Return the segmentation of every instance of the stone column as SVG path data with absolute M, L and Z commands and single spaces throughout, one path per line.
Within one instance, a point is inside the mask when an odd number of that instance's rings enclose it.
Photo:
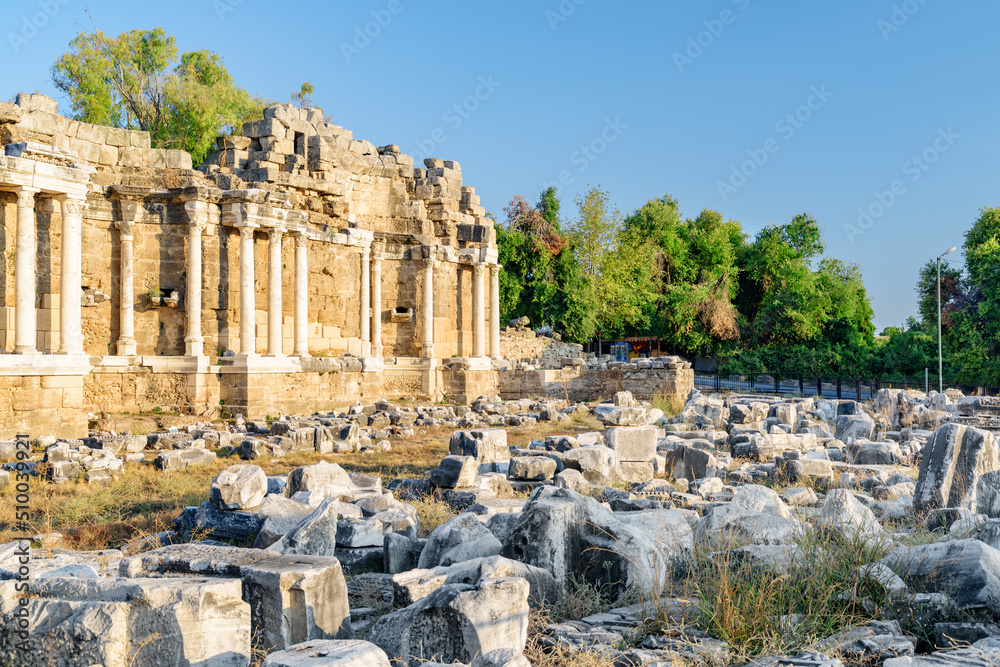
M 433 257 L 425 256 L 424 261 L 424 284 L 423 313 L 423 333 L 422 356 L 429 359 L 434 359 L 434 313 L 433 282 L 435 261 Z
M 62 196 L 58 198 L 61 206 L 62 225 L 60 283 L 60 354 L 79 355 L 84 354 L 82 324 L 81 291 L 82 257 L 82 225 L 83 213 L 86 203 L 84 198 L 76 197 Z
M 209 202 L 193 200 L 184 203 L 189 223 L 189 252 L 187 268 L 186 303 L 187 310 L 185 344 L 186 355 L 199 357 L 204 356 L 204 338 L 202 334 L 202 236 L 207 224 Z
M 383 358 L 382 332 L 381 264 L 383 257 L 383 248 L 380 243 L 374 248 L 372 256 L 372 326 L 372 356 L 376 358 Z
M 15 274 L 15 352 L 19 354 L 36 354 L 36 239 L 35 214 L 34 210 L 35 194 L 39 192 L 36 188 L 18 187 L 15 191 L 17 195 L 17 224 Z
M 282 248 L 283 230 L 277 228 L 268 230 L 269 238 L 268 302 L 267 339 L 267 356 L 274 357 L 283 356 L 282 341 Z
M 134 260 L 133 237 L 134 222 L 130 220 L 120 220 L 115 223 L 119 230 L 120 248 L 120 302 L 119 306 L 120 320 L 120 334 L 117 344 L 117 353 L 121 356 L 135 356 L 137 352 L 137 344 L 134 335 Z
M 238 227 L 240 235 L 240 305 L 241 309 L 240 322 L 240 355 L 247 357 L 256 355 L 255 308 L 254 248 L 254 232 L 256 225 L 246 224 Z
M 501 359 L 500 344 L 500 306 L 499 283 L 499 265 L 493 264 L 489 266 L 490 273 L 490 356 L 494 359 Z
M 308 266 L 307 262 L 308 240 L 304 230 L 295 234 L 295 297 L 294 320 L 294 355 L 300 357 L 309 357 L 308 346 Z
M 477 261 L 473 266 L 473 283 L 472 287 L 473 297 L 473 357 L 485 357 L 485 300 L 484 279 L 485 267 L 483 263 Z
M 370 265 L 371 249 L 366 247 L 362 249 L 361 256 L 360 301 L 360 334 L 362 350 L 361 357 L 371 357 L 371 350 L 370 323 L 371 319 L 370 290 Z
M 112 188 L 112 196 L 118 201 L 119 219 L 115 224 L 119 231 L 120 255 L 120 289 L 119 296 L 120 330 L 117 342 L 117 354 L 121 356 L 135 356 L 137 352 L 137 345 L 134 332 L 134 225 L 137 219 L 141 200 L 149 193 L 149 188 L 137 186 L 115 185 Z

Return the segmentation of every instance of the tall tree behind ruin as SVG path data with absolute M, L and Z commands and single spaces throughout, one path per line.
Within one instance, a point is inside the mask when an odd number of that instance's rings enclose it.
M 190 152 L 196 165 L 204 159 L 216 136 L 259 116 L 265 102 L 236 85 L 219 55 L 207 50 L 185 52 L 179 60 L 174 38 L 158 27 L 151 30 L 133 29 L 112 38 L 98 30 L 80 32 L 70 44 L 71 50 L 57 59 L 51 71 L 55 86 L 69 97 L 74 117 L 84 122 L 148 131 L 153 147 L 182 149 Z

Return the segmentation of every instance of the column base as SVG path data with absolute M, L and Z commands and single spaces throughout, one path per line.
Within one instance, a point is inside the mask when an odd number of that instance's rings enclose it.
M 64 356 L 69 355 L 79 356 L 84 354 L 83 347 L 79 348 L 65 349 L 60 349 L 56 354 Z
M 204 356 L 204 338 L 200 336 L 194 337 L 190 336 L 185 338 L 185 356 L 199 357 Z
M 473 356 L 465 358 L 466 364 L 466 370 L 473 370 L 477 371 L 486 370 L 492 370 L 492 360 L 486 356 Z
M 210 363 L 210 358 L 202 355 L 189 355 L 185 356 L 142 356 L 141 361 L 142 366 L 152 368 L 154 372 L 197 373 L 204 373 L 209 371 Z
M 133 338 L 120 338 L 117 342 L 117 348 L 118 356 L 137 356 L 137 341 Z
M 363 372 L 379 372 L 384 371 L 385 367 L 384 359 L 380 357 L 369 357 L 365 358 L 362 358 Z
M 14 354 L 30 356 L 41 354 L 35 347 L 15 346 Z
M 222 366 L 220 370 L 224 373 L 234 372 L 239 373 L 255 372 L 260 373 L 286 373 L 297 372 L 302 369 L 298 359 L 286 356 L 276 357 L 255 355 L 251 356 L 236 355 L 233 364 Z

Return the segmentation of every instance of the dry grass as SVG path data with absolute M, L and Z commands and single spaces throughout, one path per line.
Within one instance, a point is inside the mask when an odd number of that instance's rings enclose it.
M 678 400 L 674 397 L 663 394 L 657 394 L 650 399 L 651 407 L 660 409 L 668 418 L 678 415 L 683 412 L 684 408 L 683 402 Z
M 574 435 L 591 431 L 603 430 L 602 425 L 590 413 L 575 413 L 569 422 L 539 422 L 533 426 L 527 427 L 513 427 L 507 428 L 507 435 L 508 445 L 526 448 L 532 440 L 544 440 L 546 436 L 563 435 Z
M 815 529 L 797 542 L 797 552 L 787 573 L 779 573 L 733 557 L 731 549 L 735 544 L 723 545 L 714 553 L 707 548 L 697 549 L 687 577 L 668 586 L 669 595 L 698 599 L 700 612 L 696 624 L 712 636 L 728 643 L 738 663 L 762 655 L 775 655 L 798 650 L 848 627 L 872 620 L 889 602 L 887 592 L 859 575 L 887 553 L 891 545 L 888 540 L 865 544 L 863 539 L 850 540 Z M 786 619 L 791 616 L 801 617 L 793 626 Z
M 39 477 L 31 479 L 31 509 L 28 523 L 32 534 L 57 531 L 63 534 L 65 546 L 79 550 L 95 550 L 120 547 L 130 542 L 166 529 L 185 507 L 206 502 L 212 481 L 223 468 L 243 462 L 233 456 L 226 456 L 228 450 L 219 450 L 220 458 L 209 465 L 172 472 L 156 470 L 151 463 L 157 452 L 148 452 L 143 464 L 129 464 L 117 479 L 107 484 L 91 485 L 81 481 L 62 484 L 53 484 Z M 295 468 L 325 460 L 338 463 L 349 471 L 379 475 L 385 482 L 394 477 L 422 477 L 424 471 L 436 466 L 447 451 L 451 428 L 428 429 L 411 441 L 394 441 L 392 451 L 386 453 L 322 455 L 311 452 L 293 452 L 281 458 L 252 461 L 270 475 L 283 475 Z M 0 543 L 23 539 L 24 533 L 16 531 L 12 486 L 0 494 Z M 123 427 L 145 423 L 145 418 L 119 424 Z
M 173 472 L 157 471 L 152 464 L 157 452 L 147 452 L 144 463 L 128 465 L 117 480 L 101 485 L 90 485 L 81 481 L 55 485 L 37 476 L 31 480 L 31 509 L 29 523 L 31 534 L 57 531 L 63 534 L 65 546 L 80 550 L 118 548 L 130 542 L 166 529 L 185 507 L 206 502 L 211 482 L 222 469 L 242 461 L 219 449 L 219 459 L 210 465 Z M 397 477 L 421 478 L 425 471 L 435 468 L 448 451 L 448 442 L 454 427 L 418 428 L 416 436 L 407 440 L 393 440 L 391 452 L 364 454 L 355 453 L 322 455 L 311 452 L 293 452 L 281 458 L 252 461 L 270 475 L 283 475 L 298 467 L 324 460 L 337 463 L 349 471 L 377 475 L 385 482 Z M 531 440 L 543 438 L 547 435 L 579 433 L 597 428 L 596 420 L 581 419 L 561 424 L 544 422 L 532 427 L 507 429 L 509 444 L 526 447 Z M 161 428 L 197 418 L 166 416 L 122 416 L 105 418 L 101 425 L 119 432 Z M 431 499 L 414 502 L 420 516 L 422 533 L 426 534 L 455 515 L 445 503 Z M 0 543 L 23 538 L 24 534 L 16 531 L 12 487 L 0 493 Z
M 449 505 L 443 501 L 430 496 L 426 496 L 418 500 L 408 501 L 416 510 L 419 521 L 418 537 L 427 538 L 433 530 L 455 517 L 458 513 Z

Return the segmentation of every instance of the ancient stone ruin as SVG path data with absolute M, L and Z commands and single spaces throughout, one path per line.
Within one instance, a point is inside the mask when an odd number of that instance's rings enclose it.
M 45 546 L 54 535 L 0 545 L 0 624 L 23 629 L 28 650 L 17 649 L 18 633 L 0 633 L 0 660 L 17 667 L 49 664 L 124 667 L 531 667 L 542 655 L 564 655 L 556 665 L 740 665 L 746 667 L 985 667 L 1000 663 L 1000 447 L 992 432 L 961 423 L 962 414 L 990 407 L 993 401 L 882 389 L 873 405 L 847 400 L 757 395 L 706 396 L 692 390 L 681 412 L 670 416 L 622 390 L 607 402 L 585 405 L 554 398 L 508 400 L 484 395 L 468 406 L 357 404 L 343 413 L 286 417 L 268 423 L 194 425 L 148 436 L 101 436 L 46 444 L 44 461 L 30 463 L 56 484 L 87 471 L 121 472 L 147 449 L 192 457 L 159 467 L 171 470 L 213 462 L 216 455 L 242 459 L 217 473 L 202 505 L 186 508 L 170 529 L 118 548 L 86 553 Z M 728 601 L 694 594 L 685 581 L 712 575 L 711 562 L 730 576 L 773 584 L 846 574 L 831 552 L 848 559 L 846 578 L 823 594 L 821 615 L 831 605 L 854 615 L 817 637 L 798 612 L 768 620 L 800 645 L 792 654 L 742 659 L 739 647 L 703 627 Z M 452 426 L 447 455 L 421 478 L 383 478 L 349 471 L 325 459 L 270 477 L 257 464 L 295 451 L 369 452 L 370 443 L 382 437 L 405 437 L 405 428 Z M 546 605 L 578 594 L 581 585 L 595 586 L 607 597 L 605 611 L 529 629 L 529 614 Z M 505 426 L 568 425 L 575 414 L 597 417 L 598 428 L 511 445 Z M 428 532 L 413 504 L 431 498 L 448 505 L 454 515 Z M 30 597 L 18 596 L 20 557 L 30 553 Z M 803 601 L 780 600 L 777 613 Z
M 89 413 L 178 409 L 206 415 L 224 412 L 253 418 L 271 414 L 304 413 L 354 402 L 360 396 L 451 398 L 463 402 L 501 390 L 500 370 L 511 369 L 510 394 L 527 384 L 563 384 L 586 370 L 578 345 L 567 363 L 534 344 L 518 351 L 517 335 L 505 335 L 515 359 L 543 357 L 550 367 L 570 369 L 557 378 L 526 378 L 524 368 L 502 363 L 496 235 L 472 187 L 464 185 L 459 163 L 428 158 L 422 168 L 393 145 L 378 147 L 325 120 L 322 111 L 275 104 L 234 136 L 220 137 L 206 164 L 196 170 L 184 151 L 151 148 L 148 133 L 93 125 L 59 116 L 53 98 L 22 93 L 15 104 L 0 103 L 0 240 L 6 261 L 0 288 L 0 388 L 0 438 L 22 432 L 84 437 Z M 690 388 L 689 367 L 678 363 L 664 385 L 681 399 Z

